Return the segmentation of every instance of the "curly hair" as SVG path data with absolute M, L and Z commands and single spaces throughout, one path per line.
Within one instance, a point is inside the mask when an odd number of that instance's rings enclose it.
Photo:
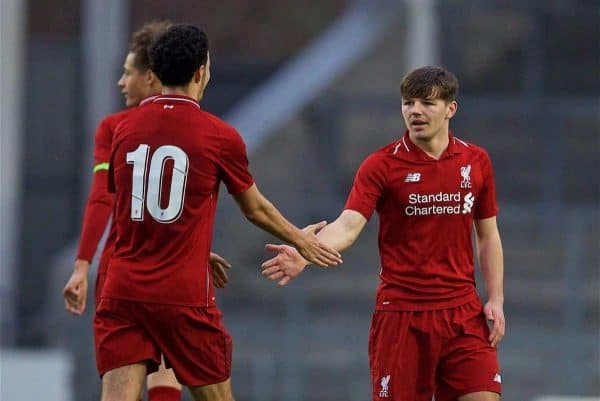
M 133 53 L 135 56 L 134 66 L 140 71 L 144 72 L 150 68 L 150 62 L 149 51 L 153 41 L 166 32 L 173 24 L 168 21 L 154 21 L 145 24 L 137 31 L 133 33 L 129 48 L 129 52 Z
M 206 64 L 208 55 L 208 39 L 206 34 L 198 28 L 192 25 L 175 25 L 171 27 L 155 41 L 150 50 L 150 61 L 151 69 L 165 86 L 183 86 L 188 84 L 192 78 L 195 71 L 201 66 Z
M 402 78 L 400 90 L 402 98 L 419 98 L 423 99 L 431 97 L 443 99 L 446 103 L 456 100 L 458 93 L 459 85 L 456 76 L 451 72 L 439 66 L 425 66 L 413 70 Z

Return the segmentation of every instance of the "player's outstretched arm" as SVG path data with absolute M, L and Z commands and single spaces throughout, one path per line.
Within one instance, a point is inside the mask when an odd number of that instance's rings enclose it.
M 276 256 L 266 261 L 262 265 L 262 275 L 271 280 L 278 281 L 278 285 L 284 285 L 293 279 L 300 275 L 309 262 L 300 255 L 294 248 L 284 245 L 266 244 L 265 250 L 278 253 Z M 339 251 L 343 251 L 352 245 L 358 237 L 367 222 L 366 218 L 361 214 L 352 210 L 345 210 L 334 222 L 321 229 L 317 235 L 318 239 L 324 243 Z M 305 228 L 306 229 L 314 228 L 318 225 L 312 225 Z
M 229 279 L 226 271 L 232 267 L 231 263 L 221 256 L 211 251 L 209 257 L 209 262 L 211 269 L 211 276 L 213 280 L 215 287 L 219 288 L 223 288 L 229 283 Z
M 492 322 L 492 326 L 489 341 L 493 347 L 501 341 L 505 333 L 505 318 L 503 310 L 504 297 L 503 288 L 503 254 L 501 241 L 495 217 L 485 219 L 475 220 L 477 252 L 488 297 L 488 301 L 484 306 L 484 312 L 488 321 Z
M 311 262 L 321 266 L 337 265 L 342 263 L 341 255 L 336 250 L 324 245 L 316 238 L 314 234 L 305 233 L 297 227 L 290 223 L 259 191 L 255 183 L 246 191 L 234 196 L 236 202 L 247 219 L 257 226 L 281 239 L 294 245 L 301 255 Z

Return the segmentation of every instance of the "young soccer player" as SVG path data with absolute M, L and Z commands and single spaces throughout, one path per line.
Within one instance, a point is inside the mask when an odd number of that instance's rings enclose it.
M 313 234 L 304 232 L 288 222 L 259 191 L 249 171 L 244 142 L 235 129 L 202 109 L 199 104 L 210 78 L 210 63 L 207 36 L 195 26 L 177 25 L 172 27 L 153 44 L 150 52 L 151 68 L 163 84 L 162 94 L 129 114 L 118 126 L 113 140 L 109 174 L 110 187 L 116 192 L 115 221 L 119 235 L 109 266 L 99 306 L 94 320 L 98 369 L 102 377 L 102 400 L 134 401 L 140 391 L 145 374 L 156 369 L 162 352 L 167 366 L 172 367 L 179 382 L 189 387 L 195 400 L 233 401 L 230 383 L 231 339 L 223 325 L 221 313 L 216 305 L 208 267 L 208 260 L 219 185 L 223 182 L 244 214 L 252 223 L 294 245 L 304 257 L 322 266 L 341 263 L 338 252 L 322 245 Z
M 93 179 L 91 189 L 86 206 L 78 251 L 73 272 L 63 291 L 66 309 L 76 315 L 82 315 L 85 309 L 87 298 L 87 278 L 91 261 L 111 215 L 114 202 L 114 195 L 108 192 L 107 177 L 112 139 L 116 126 L 134 107 L 149 101 L 161 92 L 162 85 L 150 68 L 148 51 L 153 40 L 168 29 L 170 22 L 153 22 L 145 25 L 133 35 L 127 56 L 125 60 L 123 73 L 117 84 L 124 94 L 127 110 L 106 116 L 98 126 L 95 137 Z M 181 386 L 177 381 L 171 370 L 166 369 L 162 363 L 159 370 L 147 377 L 149 401 L 180 401 Z M 116 226 L 112 224 L 98 267 L 95 290 L 95 306 L 99 301 L 109 260 L 114 248 L 117 235 Z M 225 270 L 231 266 L 227 260 L 212 252 L 209 260 L 215 286 L 223 287 L 229 282 Z
M 492 165 L 486 152 L 481 148 L 456 137 L 449 131 L 449 122 L 457 110 L 458 81 L 451 72 L 437 66 L 427 66 L 411 71 L 401 82 L 402 112 L 407 130 L 399 140 L 371 154 L 360 166 L 344 209 L 338 218 L 319 232 L 318 239 L 341 252 L 352 245 L 375 210 L 379 216 L 380 280 L 369 340 L 369 355 L 374 401 L 430 401 L 435 394 L 435 401 L 498 401 L 501 393 L 501 379 L 496 347 L 506 331 L 503 307 L 503 260 L 501 243 L 496 221 L 497 209 Z M 292 247 L 268 244 L 266 248 L 279 254 L 263 264 L 263 275 L 284 285 L 301 273 L 308 263 Z M 473 253 L 471 238 L 473 225 L 476 233 L 478 255 L 489 300 L 482 306 L 475 289 Z M 493 323 L 490 333 L 486 320 Z

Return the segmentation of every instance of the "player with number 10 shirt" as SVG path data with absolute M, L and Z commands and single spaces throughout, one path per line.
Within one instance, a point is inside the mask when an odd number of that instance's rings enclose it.
M 110 262 L 110 273 L 104 287 L 103 297 L 168 304 L 206 307 L 214 305 L 214 290 L 210 282 L 208 259 L 211 242 L 214 217 L 220 180 L 224 182 L 229 192 L 235 194 L 243 192 L 255 183 L 249 171 L 244 144 L 240 136 L 233 128 L 201 108 L 192 98 L 170 95 L 157 97 L 124 120 L 118 128 L 113 141 L 112 172 L 113 184 L 117 191 L 115 220 L 119 233 L 115 252 Z M 161 299 L 156 300 L 156 294 L 161 294 Z
M 150 52 L 152 69 L 163 84 L 162 94 L 128 114 L 118 125 L 113 138 L 109 174 L 109 188 L 116 193 L 114 218 L 118 234 L 99 305 L 94 321 L 97 363 L 103 382 L 103 400 L 133 400 L 139 395 L 144 376 L 158 367 L 161 353 L 180 383 L 189 387 L 195 400 L 233 401 L 230 387 L 231 339 L 223 324 L 220 310 L 216 306 L 208 263 L 219 184 L 223 182 L 243 213 L 252 223 L 290 243 L 309 260 L 323 266 L 341 263 L 339 252 L 321 244 L 311 232 L 304 232 L 289 222 L 259 191 L 249 170 L 244 141 L 234 128 L 202 109 L 198 103 L 210 78 L 210 60 L 206 35 L 196 27 L 188 25 L 174 25 L 155 41 Z

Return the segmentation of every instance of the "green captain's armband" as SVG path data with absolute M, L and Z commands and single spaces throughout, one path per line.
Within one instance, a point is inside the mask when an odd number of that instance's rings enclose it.
M 99 163 L 94 166 L 93 168 L 93 172 L 95 173 L 102 170 L 108 170 L 109 168 L 109 163 L 107 162 L 102 162 L 104 163 Z

